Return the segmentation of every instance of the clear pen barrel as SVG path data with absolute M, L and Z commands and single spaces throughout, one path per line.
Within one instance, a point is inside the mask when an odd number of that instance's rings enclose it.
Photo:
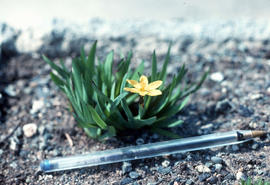
M 87 167 L 105 164 L 126 161 L 147 158 L 165 155 L 184 152 L 205 149 L 213 147 L 224 146 L 230 144 L 235 144 L 243 142 L 238 140 L 238 136 L 236 130 L 231 132 L 219 133 L 193 137 L 189 138 L 179 139 L 161 142 L 128 147 L 110 150 L 100 151 L 87 154 L 77 155 L 68 157 L 56 158 L 48 160 L 44 160 L 40 165 L 42 170 L 46 172 L 51 172 L 55 171 Z

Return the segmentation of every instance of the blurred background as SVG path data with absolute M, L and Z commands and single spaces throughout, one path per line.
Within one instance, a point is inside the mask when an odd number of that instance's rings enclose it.
M 86 22 L 93 18 L 98 18 L 111 20 L 122 19 L 145 19 L 164 20 L 174 18 L 181 18 L 197 20 L 200 19 L 240 19 L 244 18 L 257 19 L 268 19 L 269 15 L 270 1 L 266 0 L 259 0 L 255 1 L 249 0 L 226 0 L 221 1 L 211 0 L 206 0 L 202 1 L 198 0 L 139 0 L 135 1 L 127 0 L 116 0 L 112 1 L 108 0 L 48 0 L 44 1 L 28 0 L 19 1 L 15 0 L 1 0 L 0 10 L 1 14 L 0 21 L 5 22 L 20 28 L 25 28 L 29 26 L 43 25 L 51 23 L 51 20 L 55 18 L 64 19 L 78 23 Z

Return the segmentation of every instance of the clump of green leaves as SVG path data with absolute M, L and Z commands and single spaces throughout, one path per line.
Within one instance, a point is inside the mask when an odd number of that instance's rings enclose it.
M 114 52 L 113 51 L 108 54 L 104 62 L 98 60 L 95 55 L 97 42 L 95 41 L 87 57 L 82 49 L 81 56 L 72 60 L 72 70 L 67 69 L 62 61 L 60 66 L 56 64 L 43 55 L 43 59 L 52 67 L 51 78 L 58 87 L 62 90 L 69 100 L 73 110 L 73 114 L 79 126 L 91 137 L 101 139 L 114 136 L 126 129 L 133 129 L 148 128 L 151 130 L 174 138 L 178 136 L 165 129 L 174 127 L 183 123 L 183 120 L 174 120 L 173 116 L 183 109 L 188 100 L 189 95 L 198 90 L 206 78 L 207 74 L 206 72 L 198 83 L 186 84 L 184 80 L 187 70 L 184 63 L 177 74 L 173 76 L 172 82 L 167 85 L 163 83 L 160 89 L 163 95 L 152 97 L 147 95 L 143 99 L 143 106 L 139 101 L 140 99 L 138 94 L 134 94 L 124 91 L 127 79 L 138 80 L 144 72 L 144 64 L 143 60 L 135 70 L 131 70 L 130 65 L 132 54 L 130 51 L 127 57 L 122 58 L 118 65 L 115 73 L 113 73 Z M 152 59 L 152 74 L 146 77 L 152 82 L 158 80 L 166 81 L 167 75 L 167 68 L 170 58 L 170 48 L 169 46 L 161 71 L 157 71 L 157 60 L 155 52 L 153 52 Z
M 242 180 L 241 183 L 241 185 L 270 185 L 270 182 L 265 181 L 261 179 L 260 179 L 256 181 L 253 181 L 250 177 L 246 180 Z

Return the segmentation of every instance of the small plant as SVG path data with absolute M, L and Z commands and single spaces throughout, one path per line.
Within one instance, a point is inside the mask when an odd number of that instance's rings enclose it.
M 173 76 L 172 82 L 165 86 L 164 83 L 166 80 L 167 74 L 166 70 L 170 59 L 170 46 L 166 55 L 161 71 L 157 72 L 157 61 L 155 52 L 153 52 L 152 59 L 152 71 L 151 75 L 147 76 L 142 75 L 144 71 L 144 61 L 134 70 L 129 69 L 132 55 L 131 51 L 126 58 L 122 58 L 118 65 L 115 73 L 113 73 L 113 59 L 114 53 L 113 51 L 108 54 L 104 62 L 95 61 L 96 46 L 97 42 L 95 42 L 92 47 L 87 58 L 82 48 L 80 57 L 73 59 L 72 64 L 72 69 L 70 72 L 61 60 L 61 65 L 56 64 L 44 56 L 42 57 L 54 70 L 51 74 L 51 78 L 58 87 L 65 93 L 71 104 L 73 114 L 79 126 L 91 137 L 101 139 L 114 136 L 126 129 L 134 129 L 147 128 L 155 132 L 174 138 L 179 136 L 165 129 L 182 124 L 183 120 L 174 120 L 173 116 L 183 109 L 188 100 L 189 95 L 198 90 L 206 78 L 207 74 L 206 72 L 198 83 L 186 84 L 183 78 L 187 72 L 185 65 L 182 65 L 177 75 Z M 135 88 L 127 87 L 127 82 Z
M 270 185 L 270 182 L 265 181 L 261 179 L 256 181 L 251 181 L 253 180 L 249 177 L 247 180 L 243 180 L 241 181 L 241 185 Z

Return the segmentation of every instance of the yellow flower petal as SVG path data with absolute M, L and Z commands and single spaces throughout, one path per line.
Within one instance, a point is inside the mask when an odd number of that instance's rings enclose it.
M 159 90 L 152 90 L 148 92 L 148 95 L 151 96 L 157 96 L 162 94 L 163 93 Z
M 137 81 L 133 80 L 127 80 L 127 82 L 131 85 L 135 87 L 135 86 L 139 84 Z
M 151 83 L 147 86 L 147 89 L 148 91 L 153 90 L 159 87 L 160 85 L 161 87 L 162 81 L 160 80 L 156 81 L 155 81 Z
M 140 83 L 143 89 L 144 88 L 148 85 L 148 80 L 146 76 L 142 75 L 140 78 Z
M 148 92 L 146 91 L 140 91 L 139 94 L 140 96 L 144 96 L 148 94 Z
M 134 88 L 124 88 L 125 91 L 128 91 L 134 93 L 139 93 L 140 91 L 138 89 Z

